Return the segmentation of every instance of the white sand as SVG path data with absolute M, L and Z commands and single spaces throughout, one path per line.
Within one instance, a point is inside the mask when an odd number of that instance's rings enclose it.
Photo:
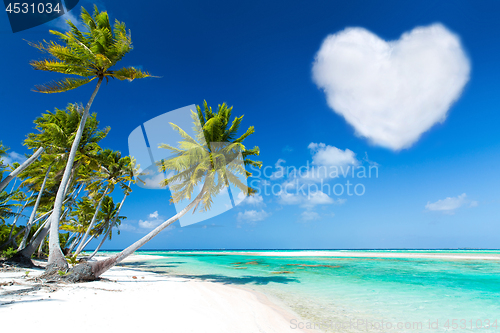
M 32 291 L 22 295 L 8 295 L 7 292 L 32 287 L 33 283 L 24 278 L 24 272 L 0 272 L 0 284 L 10 281 L 17 281 L 13 286 L 0 286 L 0 325 L 3 331 L 17 330 L 22 327 L 24 331 L 50 331 L 43 329 L 47 323 L 49 313 L 57 316 L 57 330 L 68 330 L 72 332 L 163 332 L 182 333 L 186 332 L 207 333 L 245 333 L 304 332 L 297 329 L 291 329 L 290 320 L 297 317 L 270 302 L 264 295 L 230 285 L 173 277 L 121 267 L 115 267 L 101 276 L 106 280 L 86 283 L 59 285 L 57 291 L 51 291 L 47 285 L 36 291 Z M 30 276 L 35 276 L 42 271 L 30 270 Z M 137 261 L 138 257 L 130 259 Z

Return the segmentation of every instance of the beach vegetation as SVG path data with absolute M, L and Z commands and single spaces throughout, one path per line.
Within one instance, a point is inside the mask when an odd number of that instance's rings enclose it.
M 176 147 L 168 144 L 161 144 L 160 147 L 174 153 L 172 157 L 161 161 L 157 165 L 160 172 L 169 172 L 170 176 L 162 182 L 162 186 L 169 186 L 171 193 L 171 203 L 189 200 L 189 204 L 178 213 L 161 224 L 142 238 L 119 253 L 104 260 L 81 263 L 70 270 L 68 280 L 72 281 L 93 280 L 143 246 L 170 225 L 189 212 L 206 211 L 210 209 L 215 196 L 226 190 L 232 185 L 250 195 L 256 193 L 255 189 L 248 187 L 240 181 L 239 176 L 250 177 L 251 173 L 245 169 L 246 164 L 260 168 L 261 162 L 250 160 L 250 156 L 258 156 L 260 152 L 258 147 L 247 149 L 242 142 L 255 131 L 252 125 L 242 134 L 238 134 L 243 116 L 232 118 L 232 107 L 228 107 L 226 103 L 220 104 L 214 111 L 205 100 L 202 106 L 198 105 L 191 115 L 193 120 L 194 138 L 176 124 L 170 123 L 171 128 L 178 133 L 182 139 L 178 142 Z M 240 159 L 239 163 L 229 163 Z
M 72 90 L 96 80 L 98 80 L 91 97 L 82 111 L 82 115 L 78 129 L 73 139 L 72 145 L 55 199 L 54 207 L 50 220 L 49 255 L 49 262 L 47 269 L 48 276 L 58 270 L 66 270 L 68 267 L 59 243 L 58 237 L 63 203 L 71 177 L 76 153 L 90 109 L 96 95 L 99 90 L 104 79 L 108 82 L 110 78 L 115 79 L 132 81 L 136 79 L 151 77 L 149 73 L 133 67 L 123 67 L 118 69 L 114 68 L 124 56 L 132 50 L 132 43 L 131 36 L 124 23 L 117 20 L 111 25 L 108 14 L 94 6 L 94 11 L 92 15 L 82 7 L 80 18 L 85 29 L 81 30 L 70 20 L 66 21 L 71 29 L 65 33 L 50 29 L 50 33 L 57 37 L 58 41 L 31 42 L 29 44 L 48 56 L 44 59 L 31 61 L 31 66 L 36 70 L 58 73 L 71 76 L 59 80 L 35 86 L 34 90 L 41 93 L 58 93 Z

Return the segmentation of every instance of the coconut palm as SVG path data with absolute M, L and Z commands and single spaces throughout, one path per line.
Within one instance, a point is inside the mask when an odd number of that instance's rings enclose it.
M 123 207 L 125 201 L 128 196 L 132 191 L 130 187 L 131 183 L 134 182 L 133 178 L 134 172 L 138 172 L 139 168 L 135 168 L 135 159 L 131 158 L 128 164 L 123 166 L 124 175 L 124 180 L 128 180 L 128 184 L 124 185 L 123 181 L 120 185 L 124 193 L 123 199 L 115 208 L 116 212 L 109 226 L 107 226 L 107 230 L 106 234 L 101 241 L 89 258 L 89 260 L 95 256 L 104 243 L 107 238 L 111 239 L 112 231 L 115 226 L 120 224 L 120 212 Z M 110 207 L 107 211 L 111 211 Z
M 0 183 L 0 191 L 2 191 L 10 182 L 12 180 L 16 177 L 35 161 L 41 156 L 44 151 L 44 147 L 39 147 L 29 158 L 10 172 L 8 176 L 3 179 Z
M 39 219 L 52 211 L 55 197 L 62 179 L 66 161 L 71 151 L 75 135 L 79 126 L 82 116 L 81 112 L 83 108 L 77 104 L 70 104 L 64 109 L 56 109 L 52 112 L 48 111 L 34 120 L 36 132 L 28 134 L 24 143 L 28 148 L 41 146 L 46 149 L 40 160 L 35 162 L 18 176 L 23 180 L 21 186 L 37 192 L 40 199 L 39 206 L 33 206 L 32 217 Z M 99 165 L 97 158 L 98 154 L 101 150 L 99 143 L 109 133 L 110 127 L 100 129 L 95 114 L 91 114 L 87 119 L 75 157 L 75 162 L 71 171 L 71 176 L 66 188 L 65 212 L 72 208 L 74 194 L 79 193 L 76 188 L 82 189 L 81 181 L 86 177 L 92 177 Z M 29 259 L 48 232 L 48 226 L 44 225 L 40 231 L 40 237 L 33 237 L 28 245 L 19 254 Z M 44 189 L 40 188 L 44 181 L 48 182 Z M 38 215 L 39 207 L 44 207 Z M 28 223 L 34 225 L 34 221 Z
M 91 255 L 87 260 L 89 260 L 95 256 L 102 246 L 107 239 L 112 240 L 112 231 L 115 226 L 119 226 L 122 220 L 126 218 L 125 216 L 121 216 L 119 215 L 127 194 L 125 194 L 123 199 L 121 203 L 115 205 L 111 197 L 108 196 L 103 203 L 101 210 L 102 218 L 102 222 L 96 227 L 101 230 L 106 232 L 104 236 L 99 244 Z M 118 235 L 121 233 L 117 230 Z
M 101 205 L 107 194 L 113 191 L 116 184 L 121 184 L 127 181 L 128 171 L 130 162 L 130 158 L 127 156 L 122 158 L 120 152 L 107 149 L 100 152 L 101 168 L 104 178 L 94 182 L 100 187 L 104 180 L 106 184 L 104 191 L 100 196 L 95 212 L 94 216 L 80 244 L 75 253 L 75 257 L 81 252 L 87 243 L 86 241 L 96 221 Z
M 254 194 L 256 190 L 245 186 L 239 180 L 237 175 L 249 177 L 251 173 L 245 170 L 245 165 L 261 166 L 261 162 L 252 161 L 248 157 L 254 155 L 259 155 L 259 148 L 247 149 L 241 142 L 255 131 L 252 125 L 243 135 L 237 137 L 237 133 L 243 117 L 237 117 L 230 123 L 232 108 L 227 107 L 225 103 L 219 106 L 217 111 L 213 111 L 205 101 L 202 109 L 197 105 L 197 112 L 192 112 L 196 137 L 191 137 L 177 125 L 169 124 L 183 137 L 176 147 L 165 144 L 160 146 L 174 153 L 173 157 L 158 164 L 160 171 L 168 170 L 175 173 L 164 181 L 163 185 L 169 185 L 172 193 L 171 202 L 178 202 L 185 199 L 191 200 L 195 190 L 201 187 L 200 191 L 186 207 L 142 238 L 119 253 L 105 260 L 88 263 L 83 263 L 73 268 L 67 278 L 71 281 L 95 279 L 148 242 L 160 232 L 191 210 L 209 210 L 215 196 L 232 184 L 249 194 Z M 241 156 L 241 163 L 228 163 L 237 160 Z
M 4 156 L 6 156 L 6 151 L 9 149 L 3 145 L 2 141 L 0 141 L 0 172 L 7 166 L 3 164 L 5 163 L 4 162 L 2 158 Z M 1 180 L 1 175 L 0 178 Z
M 13 211 L 15 207 L 19 206 L 19 204 L 13 203 L 13 201 L 18 194 L 16 192 L 12 193 L 9 193 L 5 191 L 1 191 L 0 194 L 0 222 L 4 223 L 8 218 L 14 217 L 18 215 L 19 214 Z
M 59 222 L 64 194 L 64 190 L 69 180 L 75 157 L 76 152 L 90 108 L 103 80 L 111 78 L 130 81 L 140 78 L 150 77 L 151 75 L 133 67 L 126 67 L 119 69 L 113 68 L 126 54 L 132 50 L 132 43 L 130 35 L 127 31 L 124 23 L 117 21 L 111 26 L 107 12 L 99 12 L 98 8 L 94 5 L 94 14 L 90 15 L 82 6 L 80 18 L 87 31 L 80 31 L 70 20 L 66 21 L 72 29 L 66 33 L 51 30 L 50 32 L 59 38 L 61 44 L 52 41 L 44 43 L 29 43 L 34 47 L 49 54 L 51 58 L 30 62 L 34 69 L 72 75 L 72 77 L 42 85 L 35 86 L 35 91 L 43 93 L 56 93 L 68 91 L 79 87 L 97 79 L 97 84 L 84 110 L 78 130 L 75 136 L 60 186 L 56 196 L 53 214 L 51 220 L 51 228 L 49 242 L 49 259 L 48 272 L 54 272 L 60 268 L 67 269 L 67 264 L 59 245 Z

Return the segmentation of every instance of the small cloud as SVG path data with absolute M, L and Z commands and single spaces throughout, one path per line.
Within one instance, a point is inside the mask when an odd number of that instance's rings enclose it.
M 13 151 L 12 152 L 8 152 L 7 155 L 2 157 L 3 163 L 5 165 L 11 165 L 16 162 L 22 164 L 26 159 L 26 157 Z
M 245 212 L 244 213 L 240 212 L 238 213 L 237 218 L 238 222 L 252 222 L 261 221 L 270 216 L 270 214 L 263 210 L 259 211 L 253 210 L 245 210 Z
M 292 205 L 299 204 L 303 202 L 303 196 L 296 194 L 284 192 L 283 191 L 280 195 L 279 201 L 278 202 L 283 205 Z
M 310 143 L 308 146 L 313 156 L 313 164 L 327 166 L 341 166 L 356 165 L 359 163 L 355 156 L 356 154 L 352 151 L 348 149 L 342 150 L 334 146 L 326 145 L 323 143 Z
M 286 146 L 282 149 L 282 152 L 286 153 L 290 153 L 294 151 L 294 149 L 288 145 Z
M 252 205 L 257 206 L 265 206 L 264 202 L 263 201 L 263 197 L 259 194 L 250 195 L 246 195 L 242 192 L 239 192 L 236 200 L 235 200 L 237 204 L 243 203 L 244 204 Z
M 325 205 L 332 204 L 339 205 L 343 204 L 348 200 L 344 199 L 340 199 L 340 198 L 336 200 L 332 198 L 325 193 L 321 191 L 316 191 L 308 195 L 296 194 L 284 192 L 280 193 L 280 198 L 278 202 L 283 205 L 300 205 L 302 207 L 310 209 L 317 205 Z
M 153 176 L 140 176 L 140 179 L 145 183 L 140 185 L 145 188 L 154 189 L 163 189 L 167 188 L 161 185 L 164 180 L 165 180 L 165 176 L 161 173 L 159 173 Z
M 303 211 L 301 215 L 301 219 L 306 222 L 320 219 L 320 217 L 318 213 L 313 211 Z
M 454 214 L 455 210 L 463 206 L 476 207 L 478 206 L 478 202 L 467 199 L 466 192 L 456 197 L 448 197 L 444 199 L 433 202 L 435 203 L 428 202 L 425 207 L 427 211 L 440 211 L 446 214 Z
M 140 228 L 145 229 L 151 229 L 155 228 L 161 224 L 165 221 L 164 217 L 159 215 L 157 210 L 154 212 L 149 214 L 148 217 L 150 217 L 146 220 L 139 220 L 138 225 Z M 171 227 L 173 228 L 172 224 L 169 228 Z
M 137 230 L 137 228 L 130 224 L 124 223 L 120 225 L 119 228 L 121 231 L 136 232 Z

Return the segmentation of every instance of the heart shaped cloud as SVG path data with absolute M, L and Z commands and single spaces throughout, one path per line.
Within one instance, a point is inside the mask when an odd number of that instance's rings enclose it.
M 418 140 L 421 135 L 435 124 L 445 120 L 450 107 L 459 97 L 469 78 L 470 64 L 458 37 L 439 23 L 426 27 L 418 27 L 407 33 L 403 34 L 399 40 L 387 42 L 363 28 L 348 28 L 326 38 L 316 56 L 313 66 L 313 80 L 325 92 L 328 104 L 335 112 L 343 116 L 355 129 L 357 134 L 366 137 L 373 143 L 396 151 L 409 147 Z

